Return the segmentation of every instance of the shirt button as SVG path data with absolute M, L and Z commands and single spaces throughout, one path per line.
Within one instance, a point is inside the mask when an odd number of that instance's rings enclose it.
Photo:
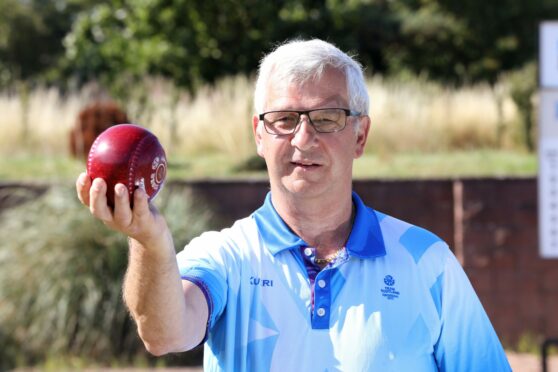
M 305 248 L 304 250 L 304 254 L 307 256 L 312 256 L 312 249 L 310 248 Z
M 326 285 L 326 284 L 325 280 L 322 279 L 317 281 L 319 282 L 317 283 L 320 288 L 324 288 Z
M 326 312 L 324 308 L 319 308 L 317 311 L 317 315 L 321 317 L 325 315 L 325 311 Z

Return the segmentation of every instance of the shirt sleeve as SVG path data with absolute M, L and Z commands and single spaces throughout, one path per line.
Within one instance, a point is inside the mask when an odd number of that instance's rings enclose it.
M 231 250 L 226 247 L 226 243 L 219 232 L 208 232 L 192 240 L 182 251 L 177 254 L 177 262 L 182 280 L 187 280 L 198 286 L 202 291 L 206 299 L 209 313 L 207 327 L 209 331 L 212 328 L 224 310 L 226 305 L 230 273 L 232 265 L 230 252 Z
M 463 269 L 453 254 L 449 253 L 441 279 L 441 331 L 435 347 L 435 356 L 440 371 L 512 371 L 505 353 L 496 333 L 473 288 Z

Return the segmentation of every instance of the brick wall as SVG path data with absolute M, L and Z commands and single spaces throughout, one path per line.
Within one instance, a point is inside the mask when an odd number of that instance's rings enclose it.
M 549 337 L 558 337 L 558 260 L 541 259 L 538 250 L 537 182 L 533 179 L 520 179 L 498 180 L 464 180 L 463 187 L 463 264 L 496 329 L 506 340 L 515 340 L 527 331 Z
M 386 181 L 378 180 L 358 180 L 354 182 L 354 189 L 367 204 L 378 210 L 417 225 L 427 228 L 447 241 L 464 267 L 499 335 L 506 344 L 513 344 L 524 334 L 529 333 L 549 337 L 558 337 L 558 260 L 540 259 L 538 251 L 537 203 L 537 183 L 535 178 L 509 178 L 505 179 L 425 180 Z M 192 188 L 196 195 L 207 200 L 220 215 L 224 216 L 228 222 L 247 215 L 261 204 L 268 190 L 268 185 L 266 181 L 202 182 L 180 184 Z
M 448 242 L 463 265 L 499 335 L 506 344 L 515 343 L 522 334 L 529 333 L 550 337 L 558 337 L 558 260 L 540 259 L 538 251 L 537 208 L 537 184 L 535 178 L 510 178 L 506 179 L 424 180 L 393 181 L 377 180 L 368 181 L 360 180 L 354 181 L 354 188 L 367 204 L 378 210 L 430 230 Z M 202 200 L 222 218 L 224 225 L 247 215 L 260 206 L 269 188 L 267 181 L 198 181 L 169 183 L 165 189 L 189 187 L 198 199 Z M 0 212 L 5 201 L 12 205 L 40 193 L 41 187 L 36 185 L 30 187 L 31 191 L 22 192 L 26 185 L 13 185 L 0 185 Z

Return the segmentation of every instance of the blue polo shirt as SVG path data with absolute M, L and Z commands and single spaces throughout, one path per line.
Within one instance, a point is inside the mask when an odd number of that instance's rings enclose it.
M 198 285 L 205 294 L 210 314 L 204 353 L 204 371 L 507 371 L 511 370 L 500 342 L 467 277 L 447 245 L 433 233 L 368 208 L 354 192 L 353 201 L 356 212 L 352 230 L 346 245 L 335 261 L 321 270 L 312 269 L 313 248 L 292 232 L 275 210 L 269 193 L 262 207 L 250 216 L 219 232 L 208 232 L 192 240 L 177 256 L 181 277 Z

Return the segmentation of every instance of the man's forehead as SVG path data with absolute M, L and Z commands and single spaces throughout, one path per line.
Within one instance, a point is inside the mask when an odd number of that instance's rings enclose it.
M 268 96 L 266 107 L 267 110 L 278 110 L 285 109 L 300 110 L 331 107 L 336 107 L 343 108 L 347 107 L 348 102 L 347 98 L 339 94 L 335 94 L 328 97 L 304 95 L 293 97 L 292 95 L 284 94 L 280 94 L 278 95 L 274 95 Z
M 345 84 L 346 78 L 344 71 L 332 67 L 326 66 L 321 72 L 317 71 L 312 72 L 310 71 L 305 72 L 301 71 L 291 71 L 293 72 L 284 71 L 275 67 L 271 71 L 269 77 L 268 84 L 277 86 L 282 85 L 284 86 L 289 85 L 302 86 L 316 84 L 316 85 L 325 84 Z
M 301 83 L 296 82 L 296 80 L 282 80 L 275 78 L 270 79 L 267 89 L 266 106 L 283 106 L 280 108 L 290 108 L 294 109 L 293 104 L 298 105 L 302 105 L 301 109 L 305 108 L 334 107 L 345 107 L 348 103 L 348 98 L 346 82 L 344 75 L 340 74 L 325 74 L 319 79 L 311 79 Z

